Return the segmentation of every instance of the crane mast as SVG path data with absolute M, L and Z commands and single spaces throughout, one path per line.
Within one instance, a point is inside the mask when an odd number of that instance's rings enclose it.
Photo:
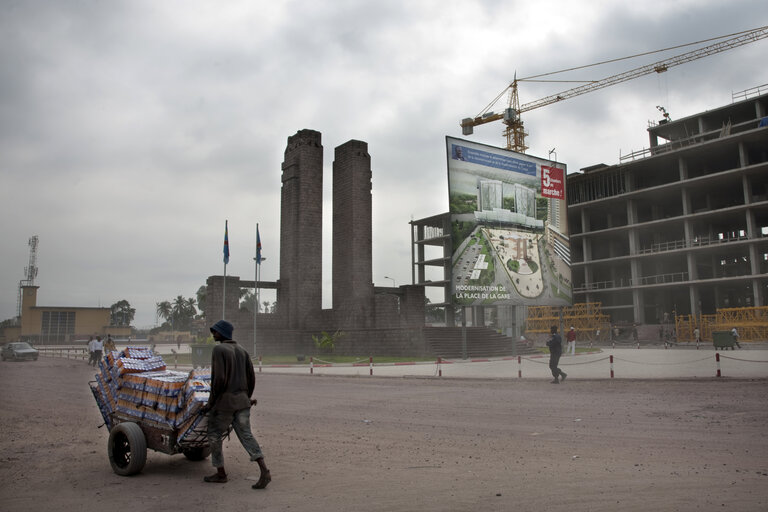
M 463 135 L 472 135 L 474 126 L 502 120 L 506 126 L 504 132 L 507 143 L 507 149 L 523 153 L 529 148 L 525 145 L 526 134 L 520 114 L 526 112 L 584 94 L 653 73 L 665 73 L 669 68 L 745 45 L 768 37 L 768 25 L 759 28 L 743 32 L 731 38 L 694 50 L 598 80 L 587 83 L 519 106 L 518 83 L 527 80 L 514 78 L 509 86 L 508 107 L 502 112 L 490 112 L 490 107 L 473 118 L 464 118 L 460 124 Z

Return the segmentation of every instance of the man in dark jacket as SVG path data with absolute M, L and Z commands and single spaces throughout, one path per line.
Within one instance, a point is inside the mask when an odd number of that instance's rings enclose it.
M 255 489 L 264 489 L 271 481 L 271 474 L 265 463 L 263 453 L 250 428 L 250 407 L 257 402 L 251 398 L 255 385 L 255 372 L 248 352 L 232 340 L 233 325 L 221 319 L 210 328 L 213 337 L 219 344 L 214 347 L 212 355 L 211 390 L 209 400 L 204 409 L 208 412 L 208 432 L 213 466 L 217 468 L 217 473 L 204 477 L 204 481 L 214 483 L 227 483 L 227 475 L 223 466 L 222 442 L 231 425 L 242 445 L 250 456 L 250 460 L 258 463 L 261 473 L 258 482 L 251 487 Z
M 567 376 L 563 371 L 558 368 L 558 364 L 562 353 L 562 340 L 560 334 L 559 336 L 557 326 L 551 326 L 551 332 L 552 336 L 547 342 L 550 352 L 550 357 L 549 366 L 554 379 L 551 383 L 558 384 L 562 381 L 564 381 Z M 559 376 L 561 380 L 557 380 Z

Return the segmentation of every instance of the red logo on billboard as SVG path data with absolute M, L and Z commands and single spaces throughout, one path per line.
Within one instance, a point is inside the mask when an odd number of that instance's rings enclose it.
M 563 200 L 565 196 L 564 170 L 560 168 L 545 166 L 541 165 L 541 195 L 544 197 Z

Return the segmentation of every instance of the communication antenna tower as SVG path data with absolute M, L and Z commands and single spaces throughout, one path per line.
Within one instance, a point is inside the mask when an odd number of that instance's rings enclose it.
M 29 264 L 24 268 L 25 279 L 21 280 L 19 286 L 17 305 L 17 317 L 21 318 L 22 288 L 24 286 L 32 286 L 38 273 L 38 267 L 36 266 L 37 252 L 39 240 L 38 236 L 35 235 L 29 238 L 28 244 L 30 248 L 29 253 Z

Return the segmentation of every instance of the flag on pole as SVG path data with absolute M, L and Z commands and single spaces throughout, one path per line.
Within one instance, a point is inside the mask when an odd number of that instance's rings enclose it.
M 256 251 L 256 260 L 257 264 L 260 264 L 262 259 L 261 252 L 262 248 L 261 243 L 258 225 L 257 223 L 257 230 Z
M 228 221 L 225 220 L 225 233 L 223 249 L 223 260 L 225 265 L 228 264 L 230 255 L 229 245 L 228 238 Z

